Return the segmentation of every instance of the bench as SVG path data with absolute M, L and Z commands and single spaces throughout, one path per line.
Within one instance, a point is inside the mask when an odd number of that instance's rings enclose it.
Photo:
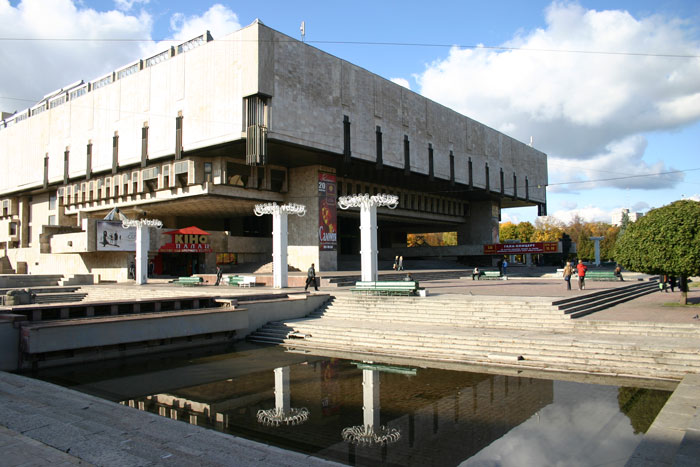
M 228 285 L 232 285 L 239 286 L 243 282 L 244 278 L 243 276 L 233 275 L 232 276 L 228 276 L 227 279 Z
M 255 276 L 243 276 L 243 279 L 239 284 L 240 287 L 248 287 L 255 286 L 257 281 Z
M 352 293 L 357 293 L 369 295 L 416 295 L 420 289 L 419 289 L 417 281 L 357 281 L 355 287 L 350 289 Z
M 593 280 L 610 281 L 620 280 L 620 277 L 616 276 L 614 271 L 608 270 L 592 270 L 594 271 L 588 270 L 585 275 L 585 279 L 589 280 Z
M 482 280 L 482 279 L 486 280 L 501 279 L 502 277 L 500 271 L 482 271 L 479 277 L 478 276 L 478 280 Z
M 187 286 L 194 286 L 201 285 L 202 283 L 202 278 L 198 276 L 194 276 L 190 277 L 179 277 L 174 283 L 178 285 Z

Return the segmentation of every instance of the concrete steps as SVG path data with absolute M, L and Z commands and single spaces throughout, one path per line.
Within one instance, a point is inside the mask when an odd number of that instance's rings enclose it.
M 413 297 L 374 297 L 343 295 L 339 296 L 305 318 L 280 322 L 269 323 L 248 337 L 251 341 L 272 344 L 280 344 L 299 351 L 318 351 L 351 352 L 428 360 L 523 367 L 547 370 L 678 379 L 687 372 L 700 372 L 700 326 L 679 324 L 579 320 L 571 318 L 586 310 L 585 305 L 595 308 L 603 306 L 605 301 L 617 303 L 654 290 L 653 284 L 639 283 L 609 291 L 603 291 L 556 301 L 542 298 L 465 296 Z

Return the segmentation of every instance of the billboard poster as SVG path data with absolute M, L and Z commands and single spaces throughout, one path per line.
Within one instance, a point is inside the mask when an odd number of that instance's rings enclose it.
M 122 222 L 104 221 L 96 221 L 96 251 L 136 251 L 136 228 L 132 227 L 125 229 L 122 226 Z
M 558 242 L 532 242 L 528 243 L 501 243 L 484 245 L 484 254 L 496 254 L 503 255 L 533 253 L 554 253 L 558 252 Z
M 337 216 L 336 197 L 337 193 L 336 188 L 336 175 L 327 173 L 319 173 L 318 185 L 319 211 L 319 247 L 321 251 L 334 251 L 337 247 Z
M 211 253 L 212 249 L 209 240 L 209 233 L 195 226 L 189 227 L 162 233 L 171 236 L 171 241 L 161 246 L 158 251 L 166 253 Z

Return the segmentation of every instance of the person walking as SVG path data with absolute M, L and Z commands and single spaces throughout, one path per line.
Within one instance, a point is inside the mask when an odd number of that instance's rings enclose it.
M 577 265 L 576 267 L 578 275 L 578 284 L 579 290 L 585 290 L 585 276 L 587 269 L 587 267 L 583 264 L 582 260 L 579 260 Z
M 395 259 L 393 265 L 393 270 L 398 270 L 398 266 L 399 256 L 395 256 Z
M 566 265 L 563 271 L 563 275 L 564 279 L 566 282 L 567 286 L 567 290 L 571 290 L 571 277 L 573 273 L 573 268 L 570 262 L 567 261 Z
M 308 269 L 307 273 L 307 277 L 305 287 L 305 291 L 307 290 L 310 284 L 313 284 L 315 291 L 318 291 L 318 287 L 316 282 L 316 278 L 315 265 L 312 263 L 310 268 Z
M 215 284 L 216 286 L 220 285 L 220 284 L 222 277 L 222 273 L 223 275 L 221 268 L 218 266 L 217 265 L 216 272 L 216 280 Z
M 398 263 L 398 270 L 401 271 L 404 269 L 403 266 L 403 256 L 399 256 Z
M 505 258 L 502 263 L 502 275 L 505 277 L 503 278 L 507 278 L 507 272 L 508 262 Z
M 677 285 L 677 280 L 675 276 L 671 275 L 670 277 L 669 275 L 669 285 L 671 292 L 674 292 Z

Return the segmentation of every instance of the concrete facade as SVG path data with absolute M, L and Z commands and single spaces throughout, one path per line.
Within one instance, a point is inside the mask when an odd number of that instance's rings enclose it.
M 0 246 L 12 271 L 34 273 L 57 271 L 99 274 L 102 280 L 124 280 L 131 254 L 123 252 L 94 252 L 90 245 L 95 239 L 84 220 L 101 219 L 116 206 L 129 218 L 158 218 L 168 230 L 192 226 L 230 237 L 194 263 L 211 271 L 222 253 L 236 253 L 239 263 L 271 260 L 271 228 L 269 221 L 253 217 L 253 205 L 262 202 L 306 204 L 307 216 L 289 221 L 289 264 L 304 271 L 313 261 L 320 271 L 336 270 L 339 256 L 358 255 L 356 224 L 358 212 L 337 212 L 338 243 L 335 250 L 319 248 L 319 196 L 316 186 L 319 173 L 336 174 L 338 195 L 383 192 L 399 195 L 400 203 L 395 211 L 379 210 L 380 254 L 390 256 L 407 233 L 456 231 L 463 251 L 479 251 L 480 244 L 496 242 L 500 208 L 537 205 L 546 213 L 547 156 L 531 147 L 359 67 L 270 29 L 258 21 L 217 41 L 207 33 L 154 56 L 144 58 L 90 82 L 77 82 L 53 93 L 29 109 L 4 117 L 0 124 Z M 172 275 L 188 273 L 175 260 Z

